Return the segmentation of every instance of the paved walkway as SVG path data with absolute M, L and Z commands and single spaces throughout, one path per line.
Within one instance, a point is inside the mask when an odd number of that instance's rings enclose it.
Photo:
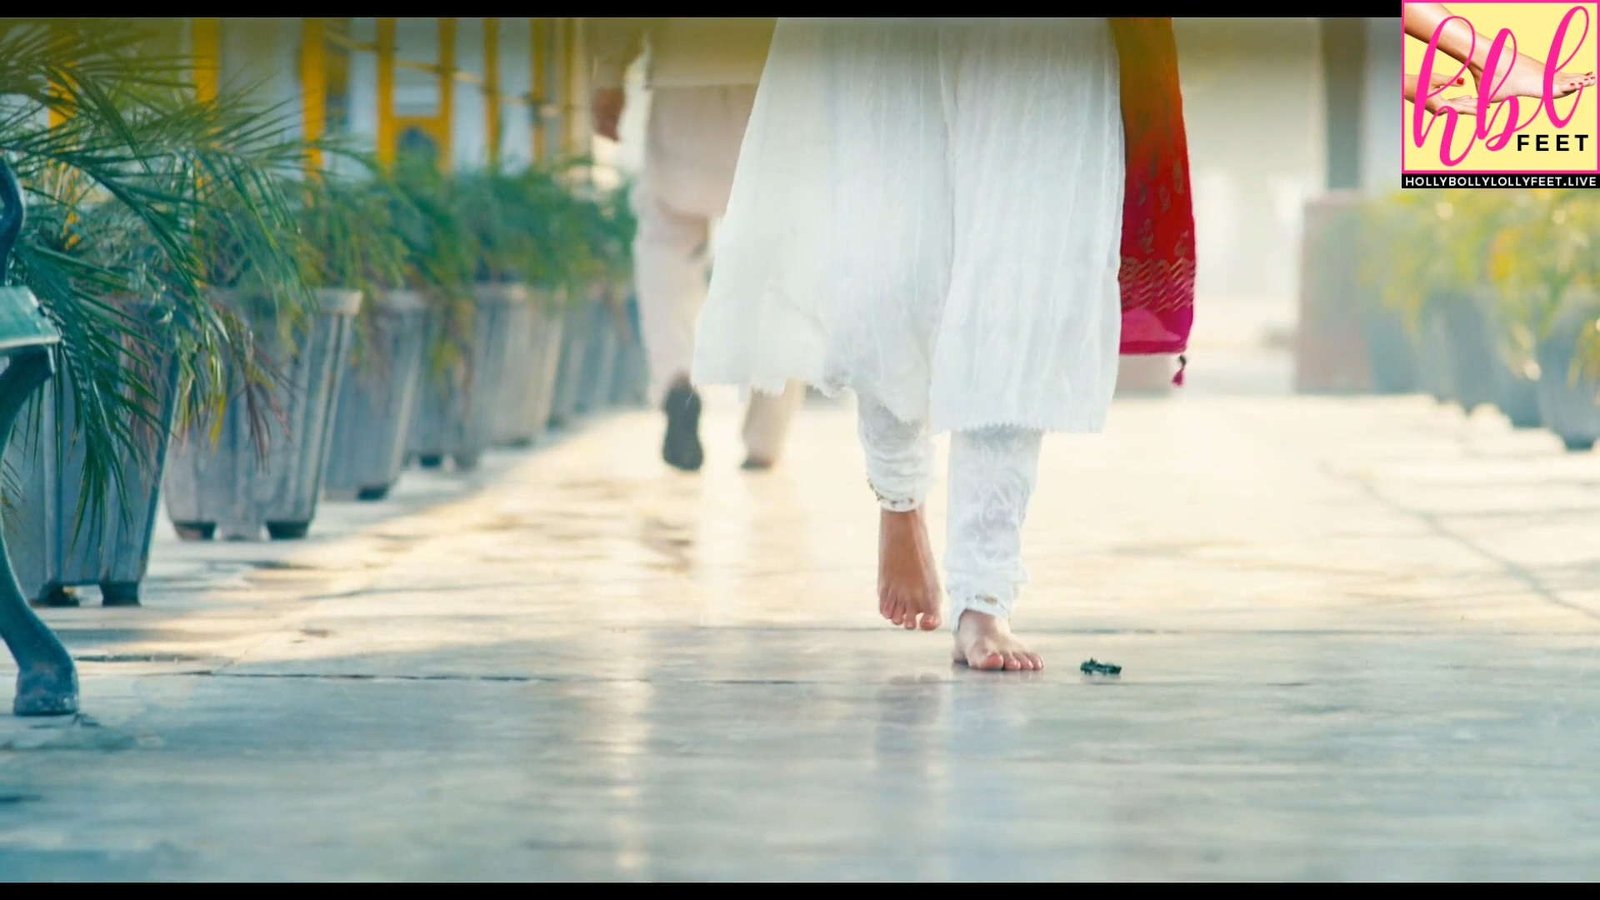
M 695 479 L 658 464 L 654 414 L 615 415 L 536 453 L 498 455 L 474 478 L 412 472 L 389 505 L 331 505 L 305 543 L 179 545 L 164 526 L 144 610 L 51 610 L 82 665 L 85 716 L 74 722 L 0 719 L 0 878 L 300 879 L 697 878 L 1600 878 L 1600 653 L 1600 454 L 1566 456 L 1548 434 L 1514 432 L 1487 411 L 1468 421 L 1423 399 L 1228 397 L 1195 390 L 1174 398 L 1120 400 L 1108 436 L 1049 440 L 1026 542 L 1033 579 L 1017 620 L 1051 665 L 1040 674 L 973 674 L 947 664 L 947 636 L 898 633 L 875 617 L 874 516 L 847 407 L 820 405 L 805 411 L 786 467 L 763 476 L 738 472 L 734 404 L 714 397 L 707 470 Z M 1090 655 L 1126 666 L 1119 681 L 1086 680 L 1076 666 Z

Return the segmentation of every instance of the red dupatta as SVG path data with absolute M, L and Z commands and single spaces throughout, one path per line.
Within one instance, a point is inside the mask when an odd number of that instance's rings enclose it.
M 1122 316 L 1121 353 L 1127 355 L 1180 354 L 1180 368 L 1173 383 L 1182 385 L 1184 357 L 1193 317 L 1195 270 L 1194 222 L 1175 40 L 1170 18 L 1113 18 L 1109 19 L 1119 54 L 1122 116 L 1125 136 L 1126 174 L 1120 273 Z

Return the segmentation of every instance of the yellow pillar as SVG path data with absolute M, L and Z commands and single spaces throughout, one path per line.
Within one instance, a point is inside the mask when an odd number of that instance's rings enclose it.
M 482 88 L 485 111 L 486 140 L 488 147 L 488 161 L 491 168 L 498 168 L 500 160 L 500 132 L 501 101 L 499 71 L 499 18 L 485 18 L 484 23 L 484 72 Z
M 209 102 L 215 100 L 219 92 L 221 40 L 221 18 L 194 18 L 191 27 L 191 40 L 196 98 L 201 102 Z
M 580 119 L 577 93 L 580 80 L 577 68 L 579 56 L 577 49 L 579 36 L 576 19 L 568 17 L 562 20 L 561 74 L 562 120 L 562 150 L 565 155 L 575 154 L 578 143 L 578 132 Z
M 310 143 L 322 139 L 326 129 L 327 81 L 325 23 L 322 19 L 308 18 L 302 20 L 300 68 L 304 139 Z M 320 171 L 323 161 L 321 150 L 312 146 L 308 151 L 307 166 L 308 172 Z
M 438 145 L 438 162 L 442 171 L 448 172 L 451 167 L 453 135 L 453 98 L 456 70 L 456 18 L 440 18 L 438 24 L 438 65 L 439 103 L 435 134 Z
M 388 167 L 394 163 L 397 150 L 397 140 L 394 103 L 395 79 L 396 24 L 394 18 L 377 18 L 376 77 L 377 124 L 376 145 L 377 157 L 381 165 Z

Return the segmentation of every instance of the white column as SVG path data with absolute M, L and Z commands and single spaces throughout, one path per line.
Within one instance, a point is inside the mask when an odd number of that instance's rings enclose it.
M 1361 163 L 1362 169 L 1361 185 L 1364 191 L 1379 193 L 1397 189 L 1399 184 L 1401 127 L 1401 97 L 1402 77 L 1400 56 L 1401 24 L 1397 17 L 1373 17 L 1367 19 L 1367 46 L 1363 100 Z
M 484 23 L 482 18 L 459 18 L 456 27 L 455 61 L 457 70 L 470 75 L 471 79 L 458 79 L 454 89 L 451 122 L 453 165 L 457 170 L 482 168 L 488 164 L 488 136 L 485 131 L 485 100 L 482 88 L 485 57 L 483 50 Z
M 531 120 L 527 97 L 531 89 L 531 71 L 529 22 L 528 18 L 502 18 L 500 31 L 501 39 L 501 90 L 503 98 L 501 120 L 501 159 L 507 171 L 522 168 L 530 162 L 532 154 Z

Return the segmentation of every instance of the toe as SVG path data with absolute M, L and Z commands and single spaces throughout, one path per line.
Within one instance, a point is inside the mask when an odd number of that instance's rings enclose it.
M 1023 667 L 1017 654 L 1011 653 L 1007 653 L 1004 657 L 1004 666 L 1006 670 L 1014 671 L 1023 669 Z
M 941 624 L 941 618 L 937 612 L 924 612 L 921 619 L 921 629 L 930 631 L 938 629 Z
M 907 611 L 904 615 L 902 623 L 902 627 L 906 630 L 915 630 L 917 627 L 917 612 L 913 609 Z
M 1044 662 L 1041 656 L 1035 653 L 1027 653 L 1026 655 L 1032 663 L 1035 670 L 1042 670 L 1044 667 Z

